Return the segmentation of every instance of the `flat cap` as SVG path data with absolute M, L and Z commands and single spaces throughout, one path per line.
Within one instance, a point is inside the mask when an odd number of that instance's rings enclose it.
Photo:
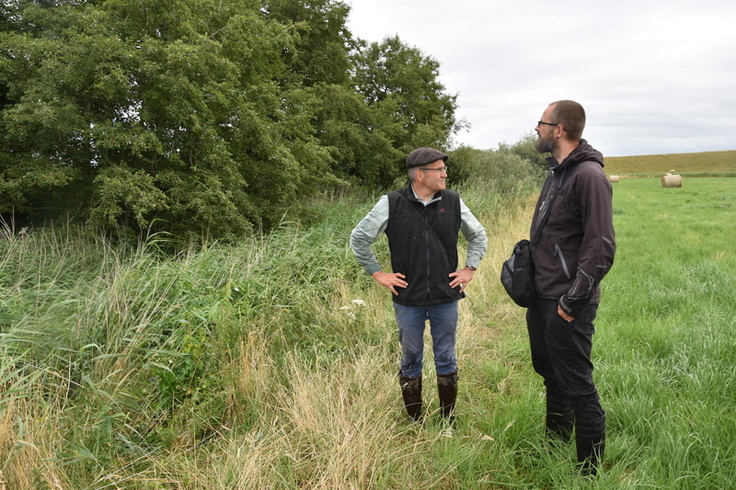
M 406 165 L 408 169 L 429 164 L 441 159 L 446 162 L 448 160 L 449 156 L 435 149 L 428 147 L 422 147 L 412 151 L 406 158 Z

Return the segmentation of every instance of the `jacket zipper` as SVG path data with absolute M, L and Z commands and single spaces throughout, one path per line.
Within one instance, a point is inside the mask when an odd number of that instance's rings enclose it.
M 571 279 L 570 273 L 560 247 L 559 244 L 555 244 L 555 256 L 559 256 L 560 260 L 562 266 L 567 279 Z
M 542 202 L 538 211 L 537 225 L 538 227 L 543 217 L 546 210 L 545 207 L 549 202 L 554 192 L 556 176 L 552 170 L 550 170 L 548 176 L 552 176 L 552 181 L 548 188 L 544 199 Z

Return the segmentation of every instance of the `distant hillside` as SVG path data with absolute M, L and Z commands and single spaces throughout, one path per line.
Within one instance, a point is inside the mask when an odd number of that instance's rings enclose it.
M 614 175 L 638 177 L 649 176 L 660 176 L 664 173 L 674 169 L 676 173 L 691 176 L 721 176 L 736 177 L 736 150 L 722 151 L 635 156 L 617 157 L 605 157 L 605 170 L 607 175 Z

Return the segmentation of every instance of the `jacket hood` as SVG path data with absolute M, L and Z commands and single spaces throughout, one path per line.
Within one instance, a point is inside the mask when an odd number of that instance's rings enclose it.
M 584 139 L 582 139 L 580 145 L 558 165 L 556 159 L 553 157 L 548 158 L 547 162 L 550 164 L 550 168 L 556 170 L 560 170 L 572 167 L 584 161 L 593 161 L 597 163 L 602 167 L 604 166 L 603 157 L 602 153 L 594 148 Z

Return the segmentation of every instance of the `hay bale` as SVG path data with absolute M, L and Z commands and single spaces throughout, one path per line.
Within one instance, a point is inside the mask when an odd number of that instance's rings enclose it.
M 661 183 L 662 187 L 668 187 L 666 188 L 677 187 L 682 187 L 682 179 L 681 175 L 677 174 L 665 173 L 661 178 Z
M 616 183 L 620 181 L 620 177 L 617 175 L 612 175 L 608 176 L 608 181 L 612 183 Z

